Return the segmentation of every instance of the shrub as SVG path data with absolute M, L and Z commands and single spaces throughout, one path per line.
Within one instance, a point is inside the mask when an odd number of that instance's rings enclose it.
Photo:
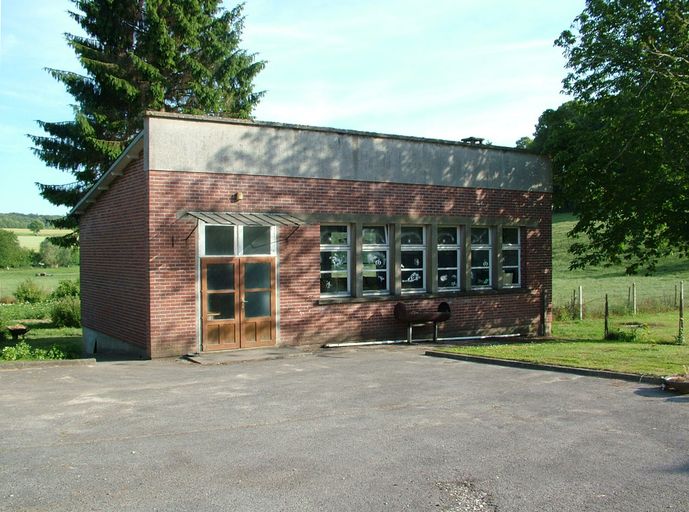
M 55 327 L 81 327 L 81 309 L 79 297 L 69 296 L 59 300 L 52 306 L 50 314 L 51 320 Z
M 33 348 L 25 341 L 20 341 L 14 346 L 3 347 L 0 359 L 8 361 L 25 360 L 36 360 L 47 359 L 51 360 L 66 359 L 65 355 L 57 346 L 53 346 L 49 349 Z
M 643 341 L 647 340 L 648 329 L 646 325 L 642 324 L 632 324 L 630 325 L 626 325 L 627 330 L 616 329 L 609 332 L 605 339 L 612 341 L 632 342 Z
M 47 238 L 41 242 L 39 249 L 40 260 L 46 267 L 66 267 L 72 265 L 77 265 L 79 262 L 79 251 L 78 247 L 64 247 L 53 244 L 50 239 Z
M 46 292 L 31 279 L 27 279 L 18 286 L 14 294 L 15 298 L 20 302 L 33 303 L 37 303 L 43 301 L 46 297 Z
M 60 281 L 54 291 L 50 295 L 50 300 L 58 300 L 67 297 L 80 297 L 80 283 L 78 279 L 73 281 L 67 280 Z

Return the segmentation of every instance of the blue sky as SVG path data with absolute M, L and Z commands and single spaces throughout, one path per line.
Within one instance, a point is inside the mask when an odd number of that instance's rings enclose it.
M 425 2 L 398 0 L 246 0 L 243 47 L 268 63 L 255 85 L 267 93 L 255 113 L 256 119 L 457 140 L 469 136 L 483 137 L 495 144 L 510 146 L 521 136 L 531 135 L 540 114 L 547 108 L 555 108 L 567 99 L 560 93 L 565 59 L 552 42 L 584 8 L 584 0 L 430 0 Z M 66 212 L 41 198 L 34 183 L 69 183 L 72 176 L 47 167 L 32 153 L 26 133 L 41 134 L 35 120 L 59 121 L 71 118 L 71 96 L 45 71 L 46 67 L 79 71 L 78 63 L 64 41 L 64 32 L 78 32 L 78 27 L 66 13 L 73 5 L 67 0 L 0 0 L 0 212 L 59 214 Z

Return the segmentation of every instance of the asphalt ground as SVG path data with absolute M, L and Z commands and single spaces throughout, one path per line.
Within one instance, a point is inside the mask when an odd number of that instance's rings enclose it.
M 99 363 L 86 366 L 0 370 L 0 510 L 103 511 L 245 511 L 300 510 L 377 511 L 689 511 L 689 396 L 675 396 L 651 385 L 543 371 L 493 366 L 424 356 L 422 347 L 397 346 L 331 350 L 295 358 L 222 365 L 200 365 L 179 360 Z

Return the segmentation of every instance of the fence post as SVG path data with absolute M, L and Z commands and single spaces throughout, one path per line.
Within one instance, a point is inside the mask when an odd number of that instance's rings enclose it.
M 580 285 L 579 288 L 579 320 L 583 320 L 583 286 Z
M 571 306 L 570 310 L 572 317 L 573 321 L 576 317 L 576 291 L 574 288 L 572 291 Z
M 680 281 L 679 290 L 679 329 L 677 341 L 680 345 L 685 343 L 684 325 L 684 294 L 683 281 Z
M 604 323 L 604 339 L 608 340 L 609 334 L 609 310 L 608 295 L 606 292 L 605 297 L 605 307 L 604 314 L 605 318 Z
M 632 284 L 632 289 L 633 309 L 633 315 L 635 316 L 637 313 L 637 302 L 636 285 L 634 281 Z

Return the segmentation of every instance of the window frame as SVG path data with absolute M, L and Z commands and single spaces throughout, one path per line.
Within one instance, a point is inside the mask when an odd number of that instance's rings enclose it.
M 390 295 L 392 292 L 390 261 L 390 238 L 391 224 L 370 223 L 364 224 L 362 222 L 361 229 L 362 236 L 361 245 L 361 258 L 362 266 L 361 277 L 362 295 L 367 296 L 373 296 Z M 365 252 L 373 252 L 371 251 L 385 252 L 386 258 L 386 264 L 385 268 L 386 276 L 386 288 L 383 290 L 365 290 L 364 275 L 366 271 L 364 267 L 366 263 L 363 260 Z M 384 227 L 385 232 L 386 244 L 368 244 L 363 241 L 363 234 L 366 228 Z M 375 268 L 376 275 L 382 270 Z
M 204 223 L 199 230 L 199 256 L 205 258 L 249 257 L 257 257 L 274 256 L 278 253 L 276 249 L 277 243 L 277 231 L 276 226 L 247 226 L 222 224 Z M 210 255 L 206 253 L 206 229 L 209 227 L 224 227 L 233 230 L 233 254 L 212 254 Z M 269 252 L 265 253 L 244 255 L 244 227 L 265 227 L 269 228 Z
M 347 244 L 326 244 L 320 243 L 319 256 L 324 252 L 347 252 L 347 265 L 346 269 L 347 287 L 346 292 L 320 292 L 320 296 L 325 298 L 338 297 L 352 297 L 352 248 L 353 244 L 352 233 L 353 231 L 351 225 L 347 223 L 335 224 L 337 223 L 327 223 L 319 225 L 319 242 L 320 240 L 320 230 L 324 227 L 328 227 L 343 226 L 347 228 Z M 323 274 L 331 274 L 335 271 L 329 270 L 324 271 L 320 266 L 320 258 L 319 261 L 319 289 L 320 287 L 320 279 Z
M 493 262 L 494 252 L 493 247 L 494 243 L 493 230 L 490 226 L 483 226 L 478 225 L 469 227 L 470 252 L 471 250 L 470 259 L 471 264 L 470 269 L 471 278 L 470 287 L 473 290 L 483 290 L 493 288 L 494 280 L 493 273 L 494 260 Z M 473 274 L 474 270 L 485 270 L 486 266 L 475 266 L 473 257 L 474 251 L 484 251 L 488 250 L 488 283 L 484 285 L 474 285 Z M 488 244 L 473 244 L 471 231 L 475 229 L 485 229 L 488 233 Z
M 502 232 L 502 262 L 503 288 L 521 288 L 522 284 L 521 259 L 521 229 L 517 226 L 504 226 L 501 228 Z M 517 233 L 517 243 L 513 244 L 505 243 L 504 234 L 505 229 L 514 229 Z M 516 283 L 505 284 L 505 269 L 516 269 L 518 278 Z M 517 265 L 505 265 L 505 250 L 510 251 L 516 251 L 517 255 Z
M 438 225 L 436 232 L 436 240 L 435 255 L 437 264 L 436 267 L 436 274 L 435 278 L 438 291 L 442 292 L 449 291 L 460 291 L 462 288 L 462 276 L 464 267 L 462 263 L 462 230 L 460 226 L 454 225 Z M 439 255 L 441 251 L 446 252 L 454 251 L 456 255 L 457 260 L 456 267 L 440 267 Z M 456 235 L 456 244 L 445 244 L 440 242 L 439 237 L 439 229 L 450 228 L 455 229 Z M 441 286 L 440 279 L 440 271 L 454 270 L 456 273 L 456 286 Z
M 426 226 L 417 224 L 400 224 L 400 288 L 402 294 L 415 294 L 428 292 L 428 235 Z M 422 287 L 418 288 L 405 288 L 402 272 L 421 270 Z M 406 252 L 420 252 L 422 253 L 422 258 L 421 267 L 406 269 L 402 268 L 403 254 Z M 422 244 L 404 244 L 402 232 L 405 228 L 420 228 L 422 232 Z

